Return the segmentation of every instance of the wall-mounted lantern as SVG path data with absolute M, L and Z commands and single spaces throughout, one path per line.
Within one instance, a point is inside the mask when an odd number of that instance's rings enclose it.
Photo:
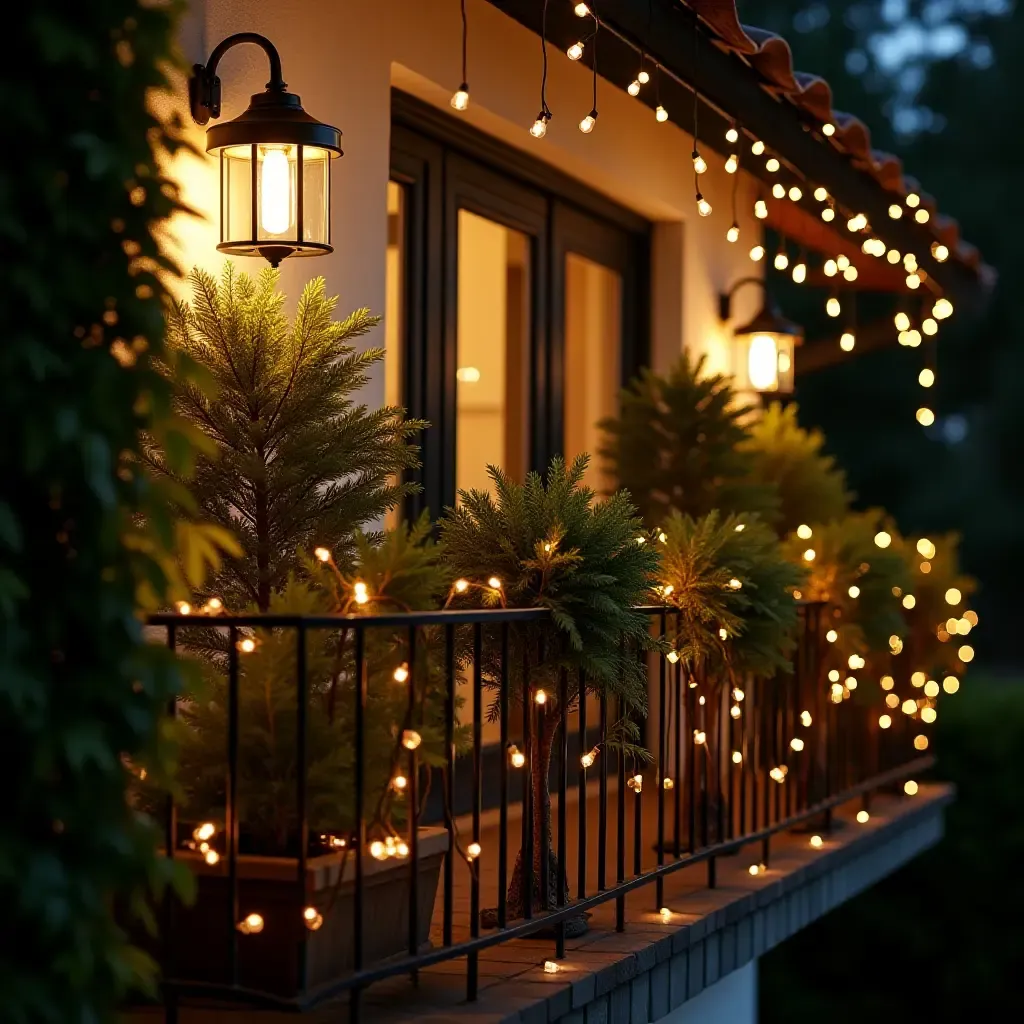
M 197 124 L 204 125 L 221 114 L 221 83 L 215 71 L 227 50 L 240 43 L 255 43 L 266 52 L 271 70 L 265 92 L 253 95 L 247 109 L 235 119 L 211 127 L 207 132 L 207 152 L 220 154 L 220 239 L 218 250 L 232 255 L 262 256 L 275 267 L 287 256 L 319 256 L 331 252 L 331 162 L 342 155 L 340 129 L 317 121 L 303 110 L 299 96 L 287 92 L 278 52 L 268 39 L 256 33 L 238 33 L 223 40 L 213 51 L 206 65 L 196 64 L 189 82 L 190 109 Z
M 784 318 L 769 297 L 765 282 L 759 278 L 744 278 L 737 282 L 727 293 L 720 295 L 720 317 L 724 323 L 731 318 L 731 300 L 736 291 L 745 284 L 758 284 L 764 291 L 764 302 L 761 309 L 752 320 L 734 329 L 735 368 L 736 386 L 740 390 L 788 394 L 794 391 L 794 369 L 795 347 L 803 342 L 803 332 L 800 326 Z

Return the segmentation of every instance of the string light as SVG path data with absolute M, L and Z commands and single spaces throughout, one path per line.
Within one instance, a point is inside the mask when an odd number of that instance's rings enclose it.
M 811 847 L 816 849 L 820 849 L 823 845 L 823 838 L 819 835 L 811 835 L 809 842 Z
M 729 174 L 735 174 L 737 171 L 739 166 L 739 162 L 737 154 L 733 153 L 728 156 L 728 157 L 725 163 L 725 171 Z
M 727 231 L 726 236 L 728 242 L 735 243 L 740 238 L 740 230 L 737 224 L 734 222 Z
M 920 202 L 920 197 L 918 194 L 911 192 L 905 198 L 905 205 L 911 208 L 915 208 L 919 206 Z
M 508 749 L 510 761 L 513 767 L 518 768 L 522 768 L 525 763 L 525 755 L 516 745 L 512 744 Z
M 774 261 L 774 268 L 779 271 L 783 271 L 787 269 L 789 264 L 789 259 L 788 255 L 781 247 L 775 256 Z
M 841 312 L 841 305 L 837 296 L 831 296 L 826 303 L 826 311 L 829 316 L 834 318 L 839 316 Z
M 534 698 L 535 703 L 542 706 L 547 702 L 547 694 L 542 688 L 536 691 Z
M 734 764 L 738 764 L 742 763 L 743 757 L 741 752 L 737 750 L 732 752 L 732 761 Z
M 734 719 L 738 719 L 741 715 L 741 708 L 737 705 L 732 705 L 730 708 L 730 714 Z
M 959 648 L 957 653 L 960 661 L 964 663 L 968 663 L 972 661 L 974 657 L 974 649 L 969 645 L 964 645 Z
M 764 864 L 751 864 L 748 869 L 749 874 L 752 876 L 756 876 L 765 872 L 766 868 Z
M 258 934 L 263 931 L 265 922 L 262 916 L 258 913 L 253 912 L 249 914 L 241 921 L 236 926 L 238 931 L 245 935 Z
M 785 198 L 786 194 L 786 188 L 780 183 L 776 182 L 772 187 L 772 193 L 773 197 L 780 200 Z
M 559 969 L 559 965 L 555 961 L 549 960 L 544 961 L 544 972 L 550 974 L 558 973 Z
M 856 815 L 856 821 L 861 824 L 867 823 L 870 819 L 870 815 L 868 811 L 863 809 L 858 811 Z
M 755 262 L 759 262 L 763 259 L 765 252 L 764 248 L 759 244 L 752 247 L 749 253 L 750 259 Z
M 767 205 L 764 199 L 759 199 L 755 201 L 754 209 L 755 217 L 759 219 L 766 219 L 768 215 Z
M 315 557 L 322 562 L 329 562 L 331 555 L 329 550 L 325 547 L 317 547 L 314 551 Z
M 823 221 L 830 222 L 834 220 L 836 215 L 834 209 L 830 204 L 822 209 L 820 216 Z
M 770 173 L 777 173 L 780 168 L 780 163 L 778 159 L 774 157 L 770 157 L 766 162 L 766 170 Z
M 888 211 L 889 217 L 895 220 L 902 218 L 903 208 L 899 205 L 894 203 L 889 206 Z
M 666 108 L 659 103 L 655 111 L 655 118 L 658 123 L 663 123 L 667 121 L 669 116 Z
M 356 581 L 353 586 L 354 598 L 357 604 L 366 604 L 369 600 L 369 596 L 367 584 L 361 581 Z
M 319 930 L 323 923 L 323 917 L 314 906 L 307 906 L 303 912 L 303 917 L 305 925 L 309 930 L 314 931 Z
M 734 145 L 739 139 L 739 132 L 735 125 L 731 125 L 727 130 L 725 134 L 726 141 Z
M 826 633 L 826 640 L 830 643 L 835 643 L 838 638 L 838 634 L 836 630 L 832 629 Z
M 568 47 L 566 52 L 569 59 L 576 62 L 582 58 L 584 50 L 584 43 L 581 41 L 576 41 Z
M 926 407 L 920 407 L 916 413 L 916 418 L 919 424 L 925 427 L 931 426 L 935 420 L 935 416 L 933 411 Z
M 590 768 L 594 763 L 599 751 L 596 746 L 589 751 L 581 755 L 580 761 L 583 768 Z
M 801 189 L 795 185 L 790 187 L 788 194 L 791 201 L 798 202 L 802 199 L 803 194 Z
M 178 613 L 184 616 L 190 615 L 191 610 L 191 605 L 187 602 L 183 601 L 179 601 L 176 606 Z
M 815 199 L 820 202 L 825 202 L 829 199 L 827 190 L 821 186 L 815 188 L 813 195 Z
M 892 724 L 892 720 L 890 716 L 886 714 L 884 714 L 879 717 L 878 722 L 880 728 L 884 730 L 889 728 Z
M 451 98 L 450 105 L 456 110 L 462 112 L 468 108 L 470 96 L 467 81 L 467 53 L 468 31 L 466 0 L 461 0 L 462 40 L 462 82 Z
M 220 856 L 216 850 L 209 848 L 204 853 L 204 860 L 210 867 L 215 865 L 220 861 Z
M 642 68 L 638 74 L 637 79 L 641 85 L 646 85 L 650 80 L 650 74 L 646 70 Z
M 827 259 L 823 266 L 823 273 L 828 277 L 832 277 L 836 275 L 838 271 L 838 265 L 835 259 Z
M 816 556 L 815 550 L 811 548 L 807 548 L 803 553 L 803 559 L 809 562 L 814 560 Z
M 803 751 L 805 745 L 804 740 L 798 737 L 793 737 L 790 742 L 790 746 L 794 751 L 799 752 Z
M 895 249 L 890 249 L 886 255 L 887 260 L 889 263 L 894 265 L 900 262 L 901 258 L 901 255 L 899 251 Z
M 830 137 L 834 135 L 836 130 L 835 125 L 830 122 L 825 122 L 822 126 L 822 132 L 826 137 Z
M 946 297 L 941 297 L 934 304 L 932 310 L 933 317 L 937 320 L 941 320 L 949 317 L 953 311 L 953 304 Z
M 918 708 L 915 700 L 909 698 L 904 700 L 901 706 L 902 712 L 908 716 L 916 713 Z
M 596 124 L 597 114 L 596 107 L 579 122 L 579 129 L 582 133 L 587 134 L 591 133 Z
M 402 737 L 402 745 L 410 751 L 418 748 L 422 741 L 420 734 L 414 730 L 403 730 Z
M 890 675 L 883 675 L 880 680 L 880 685 L 883 690 L 892 690 L 894 687 L 894 678 Z M 894 639 L 898 640 L 898 637 L 890 637 L 890 644 Z
M 697 192 L 696 197 L 698 212 L 701 217 L 707 217 L 711 215 L 712 211 L 711 205 L 703 196 L 700 192 Z
M 763 154 L 765 150 L 765 145 L 763 141 L 759 140 L 753 140 L 751 147 L 751 151 L 753 155 L 758 156 Z
M 636 774 L 627 780 L 627 786 L 632 790 L 638 794 L 640 794 L 642 790 L 643 778 L 641 774 Z
M 921 329 L 925 335 L 930 336 L 936 335 L 938 331 L 938 323 L 931 317 L 926 317 L 922 322 Z
M 788 773 L 788 766 L 784 765 L 780 765 L 772 768 L 769 773 L 770 777 L 777 783 L 781 785 L 785 780 Z
M 915 213 L 915 221 L 920 224 L 924 224 L 928 222 L 930 218 L 929 210 L 922 208 L 918 208 Z
M 467 847 L 466 851 L 467 859 L 473 860 L 479 857 L 482 851 L 481 846 L 479 842 L 472 842 Z
M 868 224 L 867 217 L 862 213 L 858 213 L 846 223 L 848 230 L 855 233 L 863 230 Z
M 694 742 L 698 745 L 703 745 L 706 741 L 706 732 L 699 730 L 694 730 Z
M 792 278 L 795 283 L 802 284 L 806 281 L 807 271 L 807 264 L 802 258 L 792 267 Z
M 810 712 L 806 710 L 803 710 L 800 715 L 801 724 L 806 728 L 811 726 L 812 722 L 812 717 Z
M 915 596 L 911 594 L 908 594 L 903 597 L 902 604 L 905 609 L 910 610 L 916 606 L 916 600 Z
M 399 774 L 392 779 L 392 785 L 395 790 L 401 792 L 406 789 L 408 782 L 407 778 L 403 775 Z
M 238 649 L 244 653 L 251 653 L 255 650 L 256 644 L 252 638 L 247 637 L 238 642 Z
M 633 80 L 627 87 L 627 91 L 629 95 L 635 97 L 639 94 L 641 86 L 639 80 Z
M 591 13 L 589 7 L 586 3 L 580 2 L 574 6 L 574 12 L 578 18 L 583 18 Z
M 957 692 L 959 688 L 959 679 L 954 676 L 948 676 L 944 678 L 942 686 L 944 691 L 948 694 L 953 694 Z
M 949 256 L 949 250 L 947 246 L 938 242 L 933 242 L 931 246 L 931 252 L 934 259 L 938 262 L 945 262 Z
M 917 782 L 913 780 L 908 780 L 904 785 L 904 791 L 906 795 L 913 796 L 917 794 L 919 790 L 919 787 Z
M 934 680 L 929 680 L 924 687 L 924 693 L 926 697 L 932 698 L 937 697 L 940 691 L 939 684 Z
M 674 788 L 674 780 L 670 777 L 665 777 L 662 782 L 662 788 L 665 790 L 670 790 Z
M 670 922 L 672 917 L 672 913 L 670 909 L 666 907 L 661 907 L 659 913 L 662 921 L 666 923 Z
M 850 282 L 855 281 L 859 275 L 857 268 L 852 264 L 845 268 L 843 272 L 844 279 Z
M 891 535 L 886 530 L 882 530 L 875 534 L 874 541 L 875 545 L 881 549 L 885 549 L 890 546 L 892 539 Z
M 893 709 L 899 706 L 900 702 L 898 695 L 894 693 L 888 693 L 885 699 L 886 706 Z

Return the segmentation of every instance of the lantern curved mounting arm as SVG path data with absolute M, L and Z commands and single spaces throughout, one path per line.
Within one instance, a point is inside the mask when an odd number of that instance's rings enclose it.
M 270 79 L 266 86 L 266 92 L 285 93 L 288 87 L 283 79 L 281 59 L 276 47 L 265 36 L 251 32 L 240 32 L 227 37 L 213 49 L 206 65 L 195 64 L 189 82 L 190 109 L 195 122 L 202 126 L 221 115 L 221 82 L 216 73 L 219 62 L 230 49 L 238 44 L 251 43 L 263 48 L 269 61 Z
M 727 292 L 719 293 L 719 315 L 722 322 L 728 321 L 731 317 L 731 304 L 733 296 L 742 287 L 748 284 L 758 285 L 762 290 L 765 296 L 766 302 L 768 297 L 767 284 L 763 277 L 749 276 L 736 281 Z

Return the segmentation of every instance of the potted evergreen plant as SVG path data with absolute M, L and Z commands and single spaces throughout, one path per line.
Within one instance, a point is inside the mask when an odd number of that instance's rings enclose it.
M 216 617 L 224 612 L 299 616 L 437 608 L 447 590 L 447 573 L 427 520 L 386 533 L 364 533 L 411 491 L 400 475 L 419 464 L 413 440 L 426 424 L 405 419 L 400 408 L 369 409 L 353 400 L 383 350 L 356 351 L 352 342 L 378 323 L 363 309 L 338 322 L 321 278 L 306 285 L 292 322 L 285 316 L 276 271 L 266 269 L 255 281 L 227 265 L 219 282 L 197 269 L 192 275 L 193 299 L 174 308 L 169 320 L 169 345 L 213 382 L 207 390 L 174 376 L 176 413 L 208 439 L 209 452 L 199 458 L 188 507 L 236 534 L 242 555 L 228 560 L 195 604 L 211 615 L 209 627 L 179 629 L 179 646 L 201 665 L 206 686 L 179 705 L 180 855 L 190 862 L 199 879 L 197 903 L 181 912 L 177 961 L 179 975 L 220 982 L 227 976 L 224 902 L 228 898 L 224 834 L 229 699 L 227 666 L 237 658 L 238 771 L 235 810 L 239 855 L 239 976 L 245 985 L 286 993 L 334 979 L 353 966 L 352 844 L 364 843 L 364 964 L 407 949 L 410 881 L 406 796 L 413 788 L 404 739 L 415 734 L 419 766 L 442 761 L 444 697 L 437 645 L 424 635 L 410 659 L 407 629 L 368 628 L 363 637 L 365 694 L 363 817 L 356 819 L 354 716 L 358 692 L 354 627 L 306 630 L 307 834 L 300 835 L 296 779 L 298 631 L 290 628 L 239 627 L 236 654 Z M 418 939 L 425 942 L 448 833 L 436 828 L 418 834 Z M 158 448 L 146 453 L 155 472 L 170 472 Z M 296 881 L 299 850 L 309 858 L 303 890 Z

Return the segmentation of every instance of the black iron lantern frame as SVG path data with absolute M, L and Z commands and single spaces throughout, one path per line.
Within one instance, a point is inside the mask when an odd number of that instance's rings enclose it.
M 262 256 L 274 267 L 288 256 L 316 256 L 331 253 L 331 162 L 342 155 L 340 130 L 315 119 L 303 109 L 299 96 L 287 91 L 278 51 L 266 37 L 255 33 L 238 33 L 225 38 L 212 52 L 206 65 L 196 64 L 189 82 L 190 111 L 197 124 L 204 125 L 221 115 L 221 82 L 216 72 L 220 60 L 235 44 L 250 43 L 260 46 L 269 58 L 270 76 L 265 92 L 252 95 L 248 108 L 235 119 L 208 128 L 206 151 L 220 155 L 220 239 L 217 250 L 231 255 Z

